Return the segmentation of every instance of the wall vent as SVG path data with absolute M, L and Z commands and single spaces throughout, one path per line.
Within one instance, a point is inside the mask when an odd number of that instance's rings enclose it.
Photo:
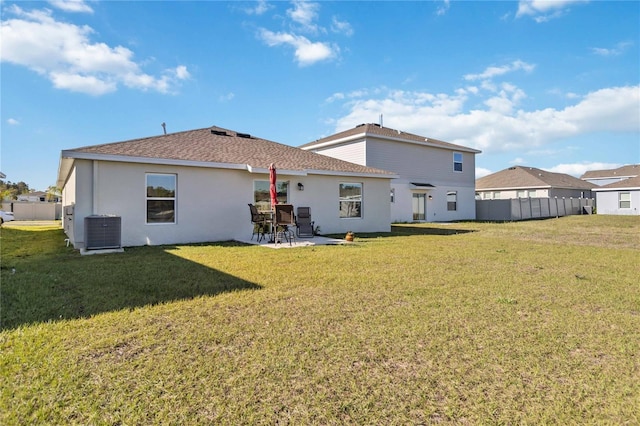
M 84 218 L 85 244 L 85 250 L 95 249 L 121 248 L 121 217 L 117 216 L 101 215 L 91 215 Z

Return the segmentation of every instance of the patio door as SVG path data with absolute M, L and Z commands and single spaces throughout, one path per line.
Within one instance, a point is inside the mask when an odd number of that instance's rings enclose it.
M 422 221 L 426 220 L 426 193 L 413 193 L 412 207 L 413 215 L 413 221 Z

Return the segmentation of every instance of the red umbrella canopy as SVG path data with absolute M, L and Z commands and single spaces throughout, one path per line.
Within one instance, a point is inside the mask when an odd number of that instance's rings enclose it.
M 276 179 L 276 168 L 274 164 L 275 163 L 271 163 L 269 167 L 270 189 L 270 197 L 272 209 L 278 202 L 277 198 Z

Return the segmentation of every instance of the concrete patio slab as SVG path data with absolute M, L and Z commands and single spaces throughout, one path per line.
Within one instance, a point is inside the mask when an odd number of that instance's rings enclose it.
M 236 241 L 248 244 L 257 245 L 268 248 L 276 249 L 293 248 L 314 246 L 329 245 L 351 244 L 351 243 L 341 239 L 329 238 L 320 236 L 316 236 L 312 238 L 298 238 L 297 236 L 290 246 L 289 242 L 285 241 L 281 243 L 271 243 L 268 239 L 264 239 L 259 242 L 255 239 L 251 240 L 251 239 L 236 240 Z

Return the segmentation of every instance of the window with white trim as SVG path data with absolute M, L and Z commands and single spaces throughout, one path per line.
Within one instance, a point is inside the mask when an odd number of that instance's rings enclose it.
M 447 210 L 450 211 L 456 211 L 457 209 L 457 192 L 455 191 L 451 191 L 447 192 Z
M 270 183 L 268 180 L 254 180 L 254 203 L 259 211 L 267 211 L 271 210 Z M 288 195 L 289 181 L 282 181 L 276 180 L 276 190 L 277 198 L 279 203 L 287 203 L 289 198 Z
M 362 195 L 363 183 L 339 183 L 339 218 L 362 218 Z
M 176 223 L 176 199 L 177 175 L 173 174 L 168 174 L 146 173 L 146 223 L 150 224 L 161 223 Z
M 463 154 L 458 152 L 454 152 L 453 155 L 453 171 L 456 172 L 462 172 L 463 170 Z
M 619 192 L 619 207 L 620 209 L 631 208 L 631 196 L 630 192 Z

